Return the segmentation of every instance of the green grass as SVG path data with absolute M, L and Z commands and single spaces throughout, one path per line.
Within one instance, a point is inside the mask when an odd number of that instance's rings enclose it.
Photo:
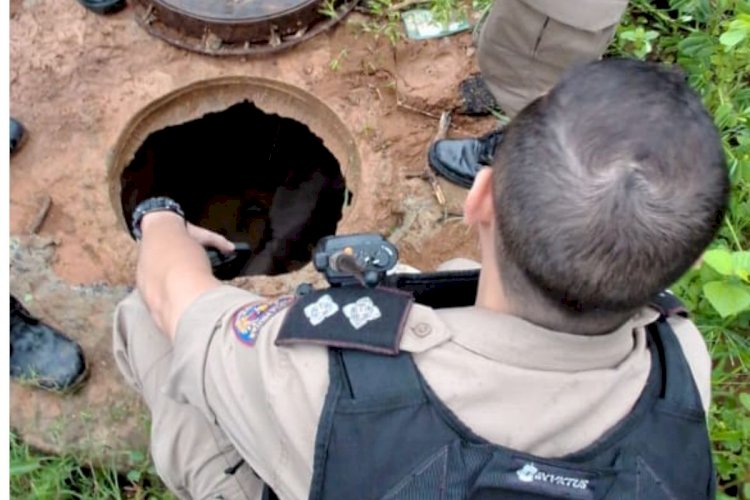
M 669 0 L 669 9 L 657 9 L 651 0 L 633 0 L 610 49 L 611 54 L 678 64 L 685 70 L 691 84 L 701 94 L 721 133 L 732 181 L 732 200 L 725 222 L 702 266 L 687 273 L 673 288 L 693 312 L 693 318 L 707 340 L 714 361 L 713 380 L 713 401 L 709 421 L 721 491 L 719 498 L 750 498 L 750 337 L 750 153 L 750 3 L 746 0 Z M 11 498 L 169 498 L 155 477 L 145 457 L 135 457 L 135 465 L 123 478 L 111 469 L 93 468 L 82 459 L 73 456 L 51 457 L 32 452 L 11 434 Z M 366 30 L 385 36 L 395 44 L 401 37 L 400 14 L 391 0 L 372 0 L 366 3 L 373 19 L 366 26 Z M 456 0 L 431 0 L 428 4 L 441 19 L 448 19 L 467 8 L 469 3 Z M 492 0 L 476 0 L 471 7 L 477 12 L 486 12 Z
M 165 500 L 173 498 L 159 480 L 146 458 L 142 454 L 135 452 L 128 454 L 133 465 L 125 475 L 118 474 L 114 467 L 96 467 L 80 457 L 68 455 L 52 456 L 36 452 L 18 440 L 14 433 L 10 433 L 10 499 L 53 499 L 57 500 L 78 499 L 142 499 Z
M 728 214 L 711 251 L 706 253 L 701 266 L 690 271 L 672 288 L 687 304 L 707 342 L 714 362 L 712 377 L 713 404 L 710 410 L 709 424 L 720 485 L 719 498 L 750 498 L 750 309 L 750 2 L 743 0 L 669 0 L 670 9 L 656 9 L 651 0 L 634 0 L 618 31 L 611 53 L 672 64 L 677 63 L 685 70 L 689 83 L 700 93 L 720 132 L 732 182 L 732 194 Z

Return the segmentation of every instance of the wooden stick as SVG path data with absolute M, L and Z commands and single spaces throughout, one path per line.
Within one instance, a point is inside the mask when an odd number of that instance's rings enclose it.
M 446 207 L 446 198 L 437 177 L 431 168 L 428 160 L 426 163 L 424 173 L 434 192 L 436 198 L 440 206 L 444 208 Z M 431 144 L 433 144 L 439 140 L 444 139 L 447 135 L 448 130 L 451 122 L 451 116 L 450 112 L 445 111 L 441 114 L 438 126 L 438 130 Z
M 37 234 L 43 225 L 51 208 L 52 202 L 50 195 L 44 194 L 41 198 L 39 208 L 36 215 L 27 228 L 27 234 Z
M 446 136 L 451 124 L 451 113 L 448 111 L 443 111 L 440 117 L 440 121 L 438 127 L 438 131 L 434 137 L 433 142 L 440 140 L 445 139 Z
M 441 118 L 437 115 L 421 109 L 417 108 L 406 103 L 397 98 L 397 107 L 416 113 L 435 119 Z
M 441 116 L 408 104 L 401 100 L 400 96 L 397 96 L 396 106 L 401 109 L 422 115 L 435 120 L 440 120 Z M 462 135 L 472 136 L 473 132 L 459 126 L 457 126 L 452 129 Z

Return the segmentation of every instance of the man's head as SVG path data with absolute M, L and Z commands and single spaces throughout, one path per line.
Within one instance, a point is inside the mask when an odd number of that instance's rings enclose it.
M 508 125 L 490 176 L 488 172 L 478 181 L 490 184 L 494 220 L 492 224 L 494 251 L 503 292 L 513 312 L 543 325 L 583 333 L 598 333 L 617 325 L 687 270 L 711 241 L 722 220 L 728 196 L 729 183 L 719 136 L 700 100 L 677 72 L 639 61 L 609 60 L 584 65 L 566 74 L 548 94 L 531 103 Z

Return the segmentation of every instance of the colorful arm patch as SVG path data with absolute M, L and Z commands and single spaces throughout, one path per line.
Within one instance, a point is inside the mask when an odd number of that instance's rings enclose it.
M 264 324 L 277 313 L 291 304 L 295 299 L 291 296 L 283 296 L 273 301 L 257 302 L 246 305 L 236 311 L 232 319 L 232 327 L 237 338 L 243 343 L 250 346 L 254 346 L 258 335 Z

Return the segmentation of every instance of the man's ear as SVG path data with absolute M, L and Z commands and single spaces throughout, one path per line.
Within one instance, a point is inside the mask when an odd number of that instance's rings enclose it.
M 473 184 L 466 198 L 464 210 L 464 220 L 468 225 L 483 224 L 489 223 L 494 219 L 495 215 L 492 183 L 493 185 L 493 173 L 492 168 L 483 168 L 477 174 Z

